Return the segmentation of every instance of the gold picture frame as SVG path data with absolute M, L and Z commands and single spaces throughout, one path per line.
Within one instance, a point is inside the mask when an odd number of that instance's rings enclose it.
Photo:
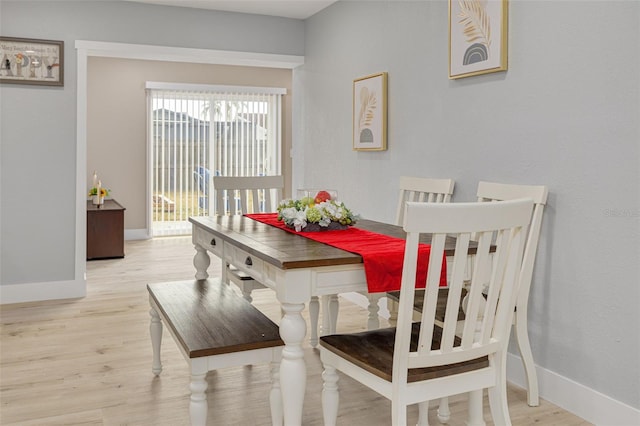
M 353 83 L 353 149 L 359 151 L 381 151 L 387 149 L 387 73 L 384 72 L 370 75 L 356 79 Z
M 449 0 L 449 79 L 455 79 L 507 70 L 508 52 L 508 0 Z
M 8 37 L 0 36 L 0 83 L 35 85 L 58 86 L 64 86 L 64 41 L 59 41 Z

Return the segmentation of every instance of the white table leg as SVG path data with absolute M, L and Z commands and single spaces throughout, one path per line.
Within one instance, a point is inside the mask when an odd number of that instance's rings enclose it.
M 210 258 L 206 250 L 202 247 L 198 245 L 195 245 L 196 253 L 193 260 L 193 263 L 196 269 L 195 279 L 199 280 L 203 280 L 209 277 L 207 270 L 210 264 Z
M 152 370 L 153 374 L 157 376 L 162 372 L 162 366 L 160 352 L 161 347 L 162 331 L 163 327 L 162 322 L 156 310 L 152 307 L 149 312 L 151 317 L 150 326 L 150 331 L 152 346 L 153 355 Z
M 318 296 L 312 296 L 309 303 L 310 327 L 310 337 L 309 342 L 311 346 L 315 348 L 318 344 L 318 332 L 319 316 L 320 306 Z M 324 312 L 327 311 L 323 311 L 323 319 L 324 317 Z
M 285 344 L 283 349 L 280 370 L 280 380 L 283 402 L 284 426 L 292 426 L 301 424 L 303 406 L 307 375 L 302 343 L 306 333 L 306 324 L 301 314 L 305 304 L 281 303 L 284 314 L 280 324 L 280 335 Z

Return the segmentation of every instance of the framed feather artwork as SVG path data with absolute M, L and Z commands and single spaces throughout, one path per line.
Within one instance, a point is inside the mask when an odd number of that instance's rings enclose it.
M 387 131 L 387 73 L 384 72 L 359 78 L 353 81 L 353 149 L 363 151 L 381 151 L 387 149 L 386 133 Z
M 454 79 L 507 70 L 508 42 L 508 5 L 507 0 L 449 0 L 449 78 Z

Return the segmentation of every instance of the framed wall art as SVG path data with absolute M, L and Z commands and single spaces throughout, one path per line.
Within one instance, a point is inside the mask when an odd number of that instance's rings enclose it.
M 507 0 L 449 0 L 449 78 L 454 79 L 507 70 L 508 36 L 508 5 Z
M 64 41 L 58 41 L 8 37 L 0 36 L 0 83 L 58 86 L 64 86 L 64 71 L 63 67 L 64 53 Z
M 387 73 L 383 72 L 356 79 L 353 83 L 353 149 L 364 151 L 379 151 L 387 149 L 386 133 L 387 127 Z

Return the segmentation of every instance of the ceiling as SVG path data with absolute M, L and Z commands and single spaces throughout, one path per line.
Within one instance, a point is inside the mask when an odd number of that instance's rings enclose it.
M 305 19 L 309 17 L 338 0 L 127 0 L 135 2 L 184 7 L 235 12 L 292 18 L 299 19 Z

